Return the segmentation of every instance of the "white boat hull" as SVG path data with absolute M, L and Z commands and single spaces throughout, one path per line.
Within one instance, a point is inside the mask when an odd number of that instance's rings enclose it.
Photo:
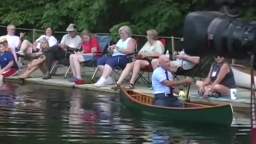
M 236 84 L 238 87 L 249 88 L 251 87 L 251 75 L 248 73 L 242 71 L 238 68 L 235 66 L 231 66 L 234 76 L 234 77 Z M 254 76 L 254 80 L 256 83 L 256 76 Z

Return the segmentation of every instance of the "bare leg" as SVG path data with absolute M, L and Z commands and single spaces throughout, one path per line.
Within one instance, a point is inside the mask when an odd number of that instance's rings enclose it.
M 27 78 L 35 71 L 39 68 L 38 64 L 37 66 L 33 66 L 28 69 L 26 69 L 26 70 L 23 74 L 18 77 L 23 78 Z
M 229 88 L 225 86 L 220 84 L 217 84 L 213 86 L 212 91 L 215 92 L 219 92 L 222 96 L 226 96 L 230 95 L 230 89 Z
M 98 73 L 101 75 L 102 75 L 104 67 L 104 65 L 98 65 L 97 68 L 98 69 L 97 72 Z
M 106 78 L 110 76 L 112 72 L 112 68 L 107 64 L 105 64 L 104 67 L 102 75 L 102 77 L 106 79 Z
M 145 67 L 149 65 L 149 62 L 145 60 L 136 60 L 133 67 L 133 71 L 132 76 L 130 82 L 132 84 L 134 84 L 136 79 L 137 79 L 139 73 L 141 68 Z
M 73 61 L 74 67 L 76 69 L 74 69 L 76 76 L 77 79 L 82 79 L 81 74 L 81 67 L 80 62 L 84 61 L 83 56 L 82 54 L 76 54 Z
M 28 54 L 32 53 L 32 47 L 33 47 L 32 43 L 27 40 L 23 40 L 22 45 L 21 43 L 20 51 L 24 53 Z
M 76 77 L 75 67 L 74 64 L 74 60 L 75 54 L 71 54 L 69 58 L 70 66 L 73 76 L 74 77 Z
M 128 63 L 125 68 L 122 72 L 117 82 L 117 84 L 121 84 L 123 81 L 129 74 L 132 70 L 134 65 L 134 62 L 130 62 L 132 63 Z

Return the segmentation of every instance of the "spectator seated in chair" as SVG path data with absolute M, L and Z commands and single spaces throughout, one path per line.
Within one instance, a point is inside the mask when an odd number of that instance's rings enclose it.
M 178 107 L 182 107 L 183 105 L 176 96 L 173 95 L 174 88 L 177 86 L 181 85 L 190 84 L 192 83 L 192 79 L 190 78 L 185 78 L 187 79 L 177 81 L 173 79 L 173 76 L 169 69 L 171 66 L 171 64 L 168 56 L 164 55 L 161 55 L 159 58 L 159 66 L 153 71 L 152 78 L 152 86 L 154 94 L 155 99 L 154 104 L 156 105 L 163 106 Z
M 42 35 L 37 39 L 36 40 L 33 44 L 29 41 L 26 39 L 23 40 L 21 44 L 20 49 L 17 53 L 17 55 L 22 56 L 29 57 L 27 58 L 32 58 L 37 57 L 37 56 L 36 52 L 41 51 L 40 48 L 40 42 L 42 39 L 46 39 L 48 41 L 49 45 L 49 47 L 53 47 L 54 46 L 58 44 L 56 43 L 58 43 L 56 38 L 52 35 L 53 33 L 53 31 L 51 27 L 48 27 L 45 31 L 45 35 Z
M 220 56 L 216 56 L 215 59 L 215 63 L 213 63 L 207 77 L 204 81 L 197 81 L 196 84 L 199 90 L 198 89 L 199 94 L 203 96 L 204 97 L 212 96 L 216 97 L 225 96 L 229 96 L 230 94 L 230 89 L 236 87 L 233 73 L 231 68 L 227 62 L 226 62 L 224 57 Z
M 84 30 L 82 34 L 82 38 L 83 42 L 82 46 L 83 52 L 77 52 L 73 54 L 70 55 L 69 60 L 70 65 L 73 76 L 72 81 L 76 83 L 74 84 L 84 84 L 85 82 L 83 79 L 82 81 L 80 63 L 82 62 L 89 61 L 93 60 L 94 56 L 96 56 L 99 54 L 100 50 L 99 44 L 97 40 L 89 31 L 85 30 Z
M 50 50 L 45 53 L 46 58 L 46 62 L 47 68 L 48 68 L 46 73 L 43 77 L 43 79 L 47 79 L 51 78 L 51 76 L 50 72 L 54 62 L 57 60 L 58 61 L 63 61 L 67 59 L 68 62 L 69 54 L 74 52 L 75 51 L 79 51 L 81 48 L 82 41 L 80 35 L 77 34 L 76 27 L 74 24 L 70 24 L 67 28 L 66 30 L 68 33 L 63 36 L 61 41 L 59 45 L 57 46 L 52 47 Z
M 6 38 L 1 37 L 0 40 L 0 68 L 1 66 L 0 73 L 0 77 L 9 77 L 15 75 L 18 69 L 18 67 L 14 57 L 12 53 L 11 47 L 10 49 L 8 46 L 8 42 Z
M 26 69 L 19 77 L 19 78 L 24 79 L 29 78 L 32 73 L 38 69 L 39 69 L 44 73 L 46 72 L 45 59 L 46 59 L 45 54 L 45 52 L 49 50 L 50 48 L 48 42 L 49 41 L 45 38 L 43 38 L 39 41 L 40 43 L 40 48 L 41 52 L 40 54 L 38 53 L 37 57 L 36 57 L 28 64 Z
M 153 59 L 160 56 L 160 55 L 164 53 L 164 47 L 161 41 L 157 40 L 158 38 L 158 33 L 156 30 L 152 29 L 148 30 L 147 31 L 147 41 L 141 49 L 138 54 L 135 61 L 128 63 L 123 71 L 116 84 L 116 87 L 119 87 L 122 83 L 125 78 L 132 72 L 132 75 L 129 84 L 129 88 L 134 88 L 134 85 L 139 73 L 141 68 L 144 68 L 150 65 L 151 65 L 152 58 Z
M 114 82 L 111 76 L 112 70 L 118 67 L 123 69 L 130 60 L 129 57 L 129 55 L 134 53 L 136 48 L 136 41 L 132 38 L 131 37 L 131 31 L 130 27 L 126 26 L 123 26 L 119 28 L 119 30 L 120 40 L 114 45 L 110 46 L 109 49 L 112 53 L 112 56 L 104 56 L 100 58 L 99 59 L 97 62 L 98 67 L 100 71 L 102 73 L 100 78 L 94 85 L 99 87 L 111 84 L 115 83 Z

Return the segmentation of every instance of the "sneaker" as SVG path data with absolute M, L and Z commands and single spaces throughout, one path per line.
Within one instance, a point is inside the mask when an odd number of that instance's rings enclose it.
M 74 82 L 78 80 L 77 78 L 73 77 L 69 78 L 68 79 L 69 82 Z
M 24 53 L 25 52 L 19 51 L 15 53 L 19 56 L 24 56 L 26 54 Z
M 102 77 L 93 85 L 99 87 L 106 85 L 105 84 L 106 79 Z
M 51 77 L 52 76 L 48 73 L 47 73 L 41 78 L 44 79 L 50 79 Z
M 85 84 L 85 81 L 81 79 L 78 79 L 74 81 L 76 85 L 81 85 Z
M 106 85 L 111 85 L 115 83 L 112 77 L 109 76 L 104 83 Z

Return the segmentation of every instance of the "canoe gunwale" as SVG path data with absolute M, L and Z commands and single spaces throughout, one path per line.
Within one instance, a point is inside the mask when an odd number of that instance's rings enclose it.
M 196 110 L 209 109 L 225 107 L 231 107 L 231 104 L 208 104 L 210 105 L 193 102 L 184 102 L 185 106 L 186 104 L 191 105 L 198 105 L 198 107 L 169 107 L 153 105 L 144 103 L 142 103 L 138 100 L 130 96 L 127 91 L 131 91 L 133 90 L 126 90 L 126 88 L 121 87 L 121 91 L 134 103 L 135 103 L 149 107 L 153 107 L 161 109 L 178 110 Z M 140 94 L 146 96 L 148 95 L 142 94 Z M 138 92 L 134 92 L 134 91 L 132 92 L 136 93 Z

